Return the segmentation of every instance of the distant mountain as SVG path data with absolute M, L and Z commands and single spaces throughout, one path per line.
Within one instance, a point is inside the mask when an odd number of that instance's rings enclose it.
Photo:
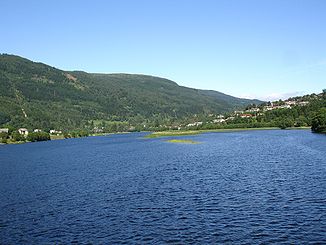
M 10 124 L 14 126 L 20 126 L 38 128 L 54 128 L 69 129 L 80 128 L 97 121 L 124 121 L 132 124 L 155 120 L 180 120 L 187 117 L 196 115 L 225 113 L 236 109 L 241 108 L 253 103 L 258 104 L 262 102 L 258 100 L 241 99 L 215 91 L 194 89 L 181 86 L 174 82 L 167 79 L 152 76 L 128 74 L 95 74 L 78 71 L 64 71 L 41 63 L 37 63 L 18 56 L 3 54 L 0 57 L 0 124 Z

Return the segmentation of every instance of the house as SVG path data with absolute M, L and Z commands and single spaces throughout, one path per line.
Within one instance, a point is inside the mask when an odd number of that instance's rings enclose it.
M 239 116 L 242 118 L 250 118 L 253 116 L 250 114 L 243 114 Z
M 234 114 L 237 115 L 244 113 L 244 111 L 234 111 Z
M 93 130 L 94 133 L 103 133 L 103 126 L 102 128 L 96 127 L 94 127 Z
M 195 123 L 191 123 L 185 126 L 188 127 L 199 126 L 203 124 L 203 122 L 193 122 Z
M 301 101 L 303 102 L 299 102 L 300 107 L 301 106 L 305 106 L 309 104 L 309 102 L 307 101 Z
M 37 132 L 42 132 L 42 130 L 40 129 L 34 129 L 34 131 L 32 132 L 39 133 Z
M 0 133 L 9 133 L 9 129 L 7 128 L 0 128 Z
M 274 107 L 270 106 L 266 106 L 265 108 L 264 106 L 264 111 L 269 111 L 275 109 Z
M 52 129 L 51 131 L 50 129 L 50 134 L 54 135 L 58 135 L 62 134 L 62 131 L 58 130 L 56 130 Z
M 222 118 L 218 119 L 214 119 L 213 122 L 214 123 L 224 123 L 226 120 Z
M 258 108 L 252 108 L 246 111 L 247 112 L 258 112 L 261 110 Z
M 28 131 L 26 128 L 19 128 L 18 130 L 19 134 L 26 136 L 27 136 L 29 132 Z
M 297 102 L 295 101 L 285 101 L 286 106 L 287 105 L 291 105 L 289 106 L 293 105 L 296 105 Z
M 291 109 L 291 106 L 289 105 L 277 105 L 279 106 L 275 106 L 274 105 L 273 110 L 276 109 Z

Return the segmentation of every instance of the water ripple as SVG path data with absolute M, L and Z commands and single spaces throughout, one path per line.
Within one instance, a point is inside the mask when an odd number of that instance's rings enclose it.
M 265 131 L 226 133 L 213 133 L 186 137 L 203 143 L 198 145 L 167 144 L 161 139 L 141 140 L 142 134 L 121 135 L 6 146 L 0 148 L 0 244 L 201 244 L 326 244 L 326 138 L 322 135 L 313 134 L 307 131 L 288 131 L 274 130 Z

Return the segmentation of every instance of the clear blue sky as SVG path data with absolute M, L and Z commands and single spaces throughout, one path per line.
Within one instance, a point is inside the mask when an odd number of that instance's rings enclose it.
M 198 88 L 211 89 L 242 97 L 275 98 L 307 93 L 319 92 L 326 87 L 326 0 L 320 0 L 237 0 L 116 0 L 76 0 L 34 1 L 2 0 L 0 4 L 0 52 L 19 55 L 66 70 L 84 70 L 90 72 L 101 72 L 110 73 L 121 72 L 153 75 L 169 78 L 181 85 Z

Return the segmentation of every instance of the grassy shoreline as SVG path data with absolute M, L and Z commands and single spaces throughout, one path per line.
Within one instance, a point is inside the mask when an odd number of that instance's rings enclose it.
M 280 130 L 280 128 L 276 127 L 265 127 L 263 128 L 243 128 L 223 129 L 219 129 L 199 130 L 179 131 L 166 131 L 154 132 L 150 134 L 145 136 L 145 138 L 157 138 L 162 137 L 181 136 L 196 135 L 204 133 L 215 132 L 233 132 L 242 131 L 271 130 Z M 311 128 L 309 127 L 299 127 L 297 128 L 288 128 L 285 130 L 296 130 L 294 129 L 301 130 L 306 130 Z
M 165 141 L 171 143 L 186 144 L 197 144 L 201 143 L 196 141 L 190 140 L 176 139 L 173 139 Z
M 81 137 L 73 137 L 76 138 L 82 138 L 86 137 L 103 136 L 114 135 L 123 134 L 127 134 L 131 132 L 118 132 L 116 133 L 99 133 L 91 134 L 87 136 Z M 0 145 L 12 145 L 19 144 L 32 143 L 41 142 L 43 141 L 38 141 L 34 142 L 30 141 L 14 141 L 8 140 L 7 143 L 1 143 L 0 141 Z M 47 141 L 51 141 L 62 140 L 68 139 L 70 138 L 65 138 L 64 135 L 50 135 L 50 140 Z
M 267 127 L 263 128 L 244 128 L 222 129 L 214 129 L 204 130 L 174 131 L 167 131 L 151 132 L 147 135 L 142 138 L 152 138 L 181 136 L 198 135 L 203 133 L 216 132 L 235 132 L 239 131 L 268 130 L 278 130 L 281 128 L 275 127 Z M 92 134 L 86 137 L 103 136 L 122 134 L 126 134 L 131 132 L 118 132 L 116 133 L 102 133 Z M 0 145 L 20 144 L 29 143 L 31 142 L 29 141 L 9 141 L 6 143 L 0 143 Z M 292 128 L 288 128 L 284 130 L 305 130 L 312 129 L 309 127 L 294 127 Z M 62 135 L 58 136 L 54 135 L 51 135 L 51 140 L 61 140 L 65 139 Z M 172 140 L 171 143 L 189 143 L 187 142 L 175 142 L 181 140 Z

